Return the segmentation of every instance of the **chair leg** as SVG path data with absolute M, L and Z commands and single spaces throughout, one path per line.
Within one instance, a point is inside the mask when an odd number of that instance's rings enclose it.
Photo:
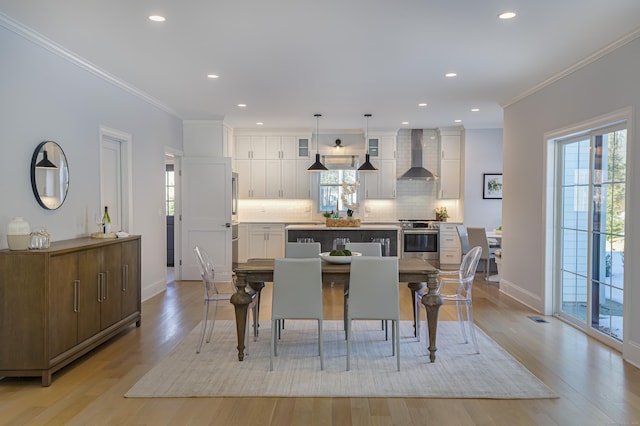
M 475 330 L 475 326 L 473 321 L 472 308 L 472 304 L 467 302 L 466 306 L 467 314 L 467 318 L 469 325 L 471 337 L 473 342 L 476 353 L 479 354 L 479 349 Z
M 211 321 L 210 319 L 211 324 L 209 330 L 206 342 L 208 343 L 210 342 L 213 331 L 215 324 L 217 309 L 218 302 L 214 300 L 213 304 L 213 308 L 212 310 Z
M 394 321 L 395 325 L 394 329 L 395 333 L 396 357 L 397 357 L 397 371 L 400 371 L 400 339 L 399 326 L 399 322 L 400 321 L 396 320 Z
M 271 341 L 270 362 L 270 371 L 273 371 L 273 360 L 276 355 L 277 355 L 276 342 L 276 331 L 277 321 L 279 320 L 273 320 L 272 318 L 271 325 Z
M 257 302 L 252 309 L 253 313 L 253 317 L 254 337 L 254 342 L 257 341 L 258 335 L 258 328 L 259 322 L 258 309 Z
M 396 321 L 394 320 L 392 320 L 392 356 L 395 356 L 396 352 L 396 347 L 395 345 L 397 336 L 396 333 Z
M 463 302 L 456 301 L 456 308 L 458 320 L 463 338 L 465 344 L 468 343 L 467 335 L 466 334 L 463 314 L 462 310 L 462 306 L 461 306 Z
M 323 322 L 320 318 L 318 321 L 319 346 L 320 364 L 321 370 L 324 370 L 324 363 L 323 342 Z
M 203 313 L 203 317 L 199 342 L 197 348 L 196 353 L 200 353 L 206 332 L 208 316 L 209 303 L 208 299 L 204 301 Z
M 348 371 L 350 371 L 350 352 L 351 346 L 350 342 L 351 332 L 351 319 L 346 318 L 346 322 L 347 348 L 346 369 Z
M 417 292 L 414 292 L 414 324 L 416 337 L 418 342 L 420 342 L 420 316 L 421 318 L 420 309 L 420 299 Z

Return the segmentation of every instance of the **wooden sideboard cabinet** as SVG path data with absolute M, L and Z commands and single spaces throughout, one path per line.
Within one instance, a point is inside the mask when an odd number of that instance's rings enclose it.
M 0 376 L 41 376 L 43 386 L 49 386 L 53 373 L 106 341 L 133 323 L 139 327 L 141 322 L 141 240 L 139 235 L 115 239 L 100 239 L 82 238 L 51 243 L 50 249 L 22 251 L 0 250 Z

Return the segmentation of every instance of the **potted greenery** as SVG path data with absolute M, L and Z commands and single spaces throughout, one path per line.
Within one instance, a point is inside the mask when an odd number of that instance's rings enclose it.
M 449 215 L 446 207 L 442 206 L 435 209 L 436 216 L 436 220 L 446 222 Z

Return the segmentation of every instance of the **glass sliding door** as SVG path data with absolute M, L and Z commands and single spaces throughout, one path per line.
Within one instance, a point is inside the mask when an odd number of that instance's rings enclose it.
M 595 334 L 621 342 L 623 335 L 624 245 L 626 177 L 626 129 L 622 126 L 614 126 L 563 140 L 557 140 L 557 219 L 556 224 L 557 248 L 556 292 L 557 296 L 556 311 L 558 315 Z

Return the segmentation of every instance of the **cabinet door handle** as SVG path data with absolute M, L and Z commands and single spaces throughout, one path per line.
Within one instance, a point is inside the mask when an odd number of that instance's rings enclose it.
M 104 280 L 103 290 L 104 292 L 103 296 L 103 300 L 107 300 L 108 298 L 108 294 L 109 276 L 109 272 L 108 269 L 104 275 L 105 279 Z
M 97 278 L 97 288 L 98 296 L 97 300 L 100 304 L 102 301 L 102 295 L 103 291 L 102 290 L 103 286 L 103 282 L 102 278 L 103 274 L 102 273 L 98 273 Z
M 80 281 L 78 280 L 74 280 L 74 302 L 73 300 L 74 306 L 73 311 L 76 313 L 80 312 L 79 311 L 79 287 Z
M 123 282 L 122 291 L 125 292 L 127 291 L 128 287 L 128 264 L 124 264 L 126 265 L 123 265 Z

